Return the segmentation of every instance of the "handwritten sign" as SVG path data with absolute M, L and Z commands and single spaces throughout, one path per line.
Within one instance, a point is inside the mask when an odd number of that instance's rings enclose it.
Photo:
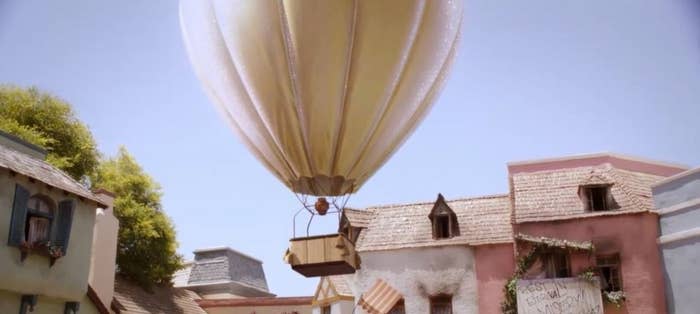
M 517 284 L 517 296 L 518 314 L 603 314 L 603 308 L 599 282 L 597 279 L 592 282 L 577 278 L 557 278 L 555 279 L 519 280 Z

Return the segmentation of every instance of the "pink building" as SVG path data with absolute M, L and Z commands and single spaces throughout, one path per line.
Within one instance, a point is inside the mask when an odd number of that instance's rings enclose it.
M 684 171 L 684 167 L 657 162 L 606 154 L 514 163 L 508 165 L 511 194 L 513 203 L 512 216 L 516 253 L 520 259 L 538 245 L 551 244 L 549 249 L 542 251 L 523 276 L 523 279 L 540 278 L 575 277 L 589 270 L 601 278 L 605 313 L 666 313 L 662 270 L 656 239 L 659 233 L 657 214 L 653 212 L 651 186 L 666 177 Z M 624 292 L 625 300 L 618 307 L 609 302 L 620 296 Z

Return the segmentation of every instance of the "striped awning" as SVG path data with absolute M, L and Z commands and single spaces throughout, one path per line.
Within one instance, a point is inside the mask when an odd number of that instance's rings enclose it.
M 363 294 L 358 303 L 368 314 L 387 314 L 397 302 L 402 299 L 402 295 L 396 290 L 380 279 L 366 292 Z

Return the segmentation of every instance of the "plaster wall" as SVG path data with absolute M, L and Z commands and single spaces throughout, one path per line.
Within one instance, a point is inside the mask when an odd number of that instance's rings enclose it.
M 621 310 L 615 310 L 611 307 L 606 306 L 605 313 L 623 312 L 622 313 L 648 314 L 666 313 L 664 298 L 664 289 L 660 255 L 657 247 L 656 240 L 659 231 L 657 215 L 650 213 L 595 217 L 547 222 L 524 223 L 515 226 L 516 232 L 539 236 L 582 241 L 592 241 L 596 248 L 596 254 L 604 254 L 619 253 L 621 261 L 621 272 L 623 289 L 627 297 L 627 301 Z M 579 254 L 570 259 L 573 275 L 575 275 L 586 267 L 596 264 L 593 258 Z
M 11 176 L 9 172 L 2 170 L 0 174 L 0 279 L 0 289 L 21 294 L 34 294 L 61 299 L 65 301 L 79 301 L 86 295 L 89 276 L 96 208 L 96 204 L 77 200 L 73 215 L 70 237 L 66 255 L 56 261 L 54 265 L 49 267 L 49 257 L 31 254 L 21 263 L 19 248 L 7 246 L 14 196 L 15 184 L 19 183 L 30 191 L 32 195 L 40 193 L 50 197 L 56 202 L 74 197 L 54 188 L 50 189 L 45 185 L 37 181 L 32 183 L 26 177 L 19 175 Z
M 666 284 L 666 292 L 667 304 L 669 313 L 696 313 L 700 307 L 700 298 L 698 298 L 698 287 L 700 287 L 700 272 L 698 272 L 698 265 L 700 265 L 700 238 L 696 238 L 688 239 L 663 245 L 663 254 L 665 270 Z
M 484 314 L 500 314 L 501 310 L 500 305 L 504 298 L 503 288 L 512 275 L 515 268 L 513 243 L 486 245 L 475 247 L 475 255 L 476 275 L 478 283 L 478 295 L 479 313 Z
M 37 300 L 37 304 L 31 314 L 51 314 L 64 313 L 65 305 L 65 300 L 41 296 L 39 296 Z M 4 314 L 7 313 L 18 313 L 20 308 L 21 294 L 11 292 L 4 290 L 0 290 L 0 313 Z M 79 314 L 99 314 L 99 312 L 95 306 L 86 295 L 79 299 L 80 303 Z
M 695 199 L 700 198 L 700 168 L 696 168 L 685 173 L 681 174 L 676 177 L 670 178 L 657 185 L 652 188 L 654 202 L 657 208 L 664 208 Z
M 98 296 L 104 304 L 110 304 L 113 297 L 115 276 L 117 244 L 119 224 L 118 220 L 113 214 L 112 208 L 97 211 L 96 220 L 94 228 L 93 247 L 93 253 L 91 257 L 91 265 L 89 277 L 89 282 Z
M 331 304 L 331 314 L 353 314 L 354 303 L 355 302 L 342 300 L 343 301 L 338 301 Z M 321 309 L 323 308 L 320 306 L 314 306 L 312 310 L 312 314 L 322 314 Z
M 700 299 L 697 291 L 700 284 L 700 273 L 696 270 L 700 262 L 700 237 L 691 231 L 700 229 L 700 177 L 700 167 L 669 179 L 652 188 L 655 205 L 662 212 L 659 223 L 662 238 L 677 238 L 672 241 L 662 241 L 660 247 L 664 271 L 667 309 L 669 313 L 696 313 L 700 307 Z M 666 208 L 676 208 L 676 211 L 664 212 Z M 689 236 L 678 237 L 676 236 L 690 232 Z
M 352 288 L 356 300 L 374 284 L 377 279 L 382 279 L 403 295 L 407 314 L 424 314 L 430 312 L 430 296 L 444 294 L 453 295 L 453 312 L 463 314 L 478 313 L 477 281 L 474 266 L 475 257 L 472 248 L 464 246 L 451 246 L 449 247 L 421 248 L 402 249 L 387 251 L 381 251 L 359 252 L 362 263 L 360 269 L 355 273 Z M 365 313 L 360 307 L 356 307 L 355 313 Z
M 287 306 L 283 305 L 265 306 L 255 306 L 215 307 L 208 307 L 204 309 L 208 314 L 248 314 L 252 313 L 259 314 L 312 314 L 311 304 L 307 305 L 301 305 Z

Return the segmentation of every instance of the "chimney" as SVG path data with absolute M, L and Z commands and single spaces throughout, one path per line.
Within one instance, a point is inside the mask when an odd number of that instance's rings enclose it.
M 46 158 L 47 151 L 44 149 L 38 146 L 23 140 L 16 136 L 5 132 L 0 130 L 0 145 L 4 146 L 8 148 L 31 156 L 38 159 L 43 160 Z
M 97 208 L 96 213 L 94 226 L 89 284 L 103 303 L 108 305 L 111 304 L 114 292 L 115 271 L 116 267 L 117 240 L 118 236 L 119 222 L 113 214 L 114 193 L 100 189 L 92 192 L 104 203 L 110 205 L 106 208 Z

